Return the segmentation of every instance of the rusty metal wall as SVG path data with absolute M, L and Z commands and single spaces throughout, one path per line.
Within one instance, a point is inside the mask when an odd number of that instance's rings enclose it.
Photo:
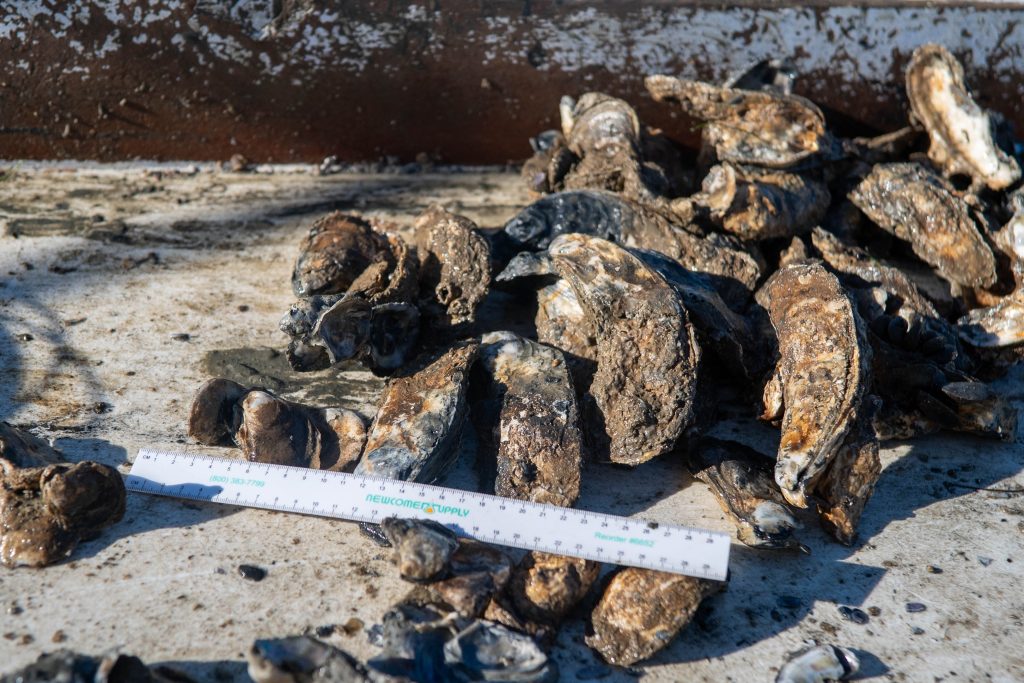
M 693 141 L 693 125 L 650 101 L 641 88 L 644 73 L 665 72 L 716 80 L 747 63 L 767 57 L 788 56 L 802 72 L 796 90 L 822 104 L 839 130 L 892 130 L 906 121 L 901 69 L 916 44 L 942 41 L 965 61 L 969 80 L 983 102 L 1024 127 L 1024 11 L 1013 5 L 964 6 L 924 4 L 786 7 L 767 2 L 728 7 L 704 2 L 581 2 L 454 0 L 408 3 L 379 0 L 7 0 L 0 5 L 0 159 L 225 159 L 238 152 L 254 161 L 317 161 L 332 153 L 345 160 L 376 160 L 388 154 L 407 161 L 422 153 L 444 162 L 499 163 L 528 156 L 527 136 L 557 124 L 557 101 L 562 94 L 600 89 L 634 101 L 642 117 L 683 141 Z

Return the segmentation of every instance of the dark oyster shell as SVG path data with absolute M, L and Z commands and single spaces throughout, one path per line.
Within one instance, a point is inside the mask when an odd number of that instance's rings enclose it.
M 225 446 L 232 444 L 239 425 L 236 414 L 236 407 L 250 390 L 245 387 L 225 378 L 213 378 L 204 383 L 200 388 L 191 405 L 188 426 L 188 436 L 201 444 Z
M 608 662 L 618 666 L 629 666 L 647 658 L 668 645 L 672 640 L 692 619 L 699 605 L 705 598 L 722 590 L 725 584 L 681 575 L 631 567 L 627 567 L 614 575 L 591 616 L 592 633 L 586 636 L 586 643 Z
M 671 450 L 693 418 L 699 348 L 685 308 L 665 281 L 636 257 L 611 242 L 575 233 L 558 236 L 549 249 L 555 270 L 572 285 L 583 308 L 597 324 L 598 367 L 585 406 L 587 420 L 593 427 L 595 453 L 625 464 L 638 464 Z
M 4 454 L 13 459 L 0 461 L 0 560 L 7 567 L 25 566 L 40 567 L 55 563 L 68 557 L 80 541 L 94 538 L 104 529 L 121 520 L 124 514 L 126 493 L 120 474 L 113 468 L 91 461 L 33 467 L 18 467 L 15 462 L 26 462 L 29 458 L 15 453 L 9 425 L 4 424 Z M 21 437 L 21 441 L 30 443 L 33 439 Z
M 757 295 L 757 300 L 768 312 L 778 337 L 780 359 L 764 391 L 764 419 L 782 419 L 782 435 L 776 468 L 776 480 L 788 502 L 799 507 L 807 507 L 805 493 L 836 454 L 857 416 L 870 376 L 871 353 L 863 323 L 853 304 L 835 277 L 819 263 L 791 264 L 775 272 Z
M 483 615 L 492 598 L 504 588 L 510 577 L 511 561 L 506 553 L 500 548 L 475 541 L 463 539 L 450 559 L 450 576 L 430 584 L 425 588 L 431 602 L 438 602 L 449 606 L 462 617 L 473 618 Z
M 942 178 L 915 163 L 879 164 L 849 195 L 850 200 L 881 228 L 910 243 L 916 255 L 938 270 L 939 274 L 951 282 L 970 287 L 988 287 L 997 281 L 995 257 L 979 231 L 968 206 Z
M 44 653 L 33 663 L 9 674 L 0 676 L 0 683 L 188 683 L 193 680 L 181 672 L 160 666 L 150 669 L 137 657 L 121 654 L 113 654 L 102 656 L 90 656 L 62 649 L 52 653 Z
M 645 87 L 656 101 L 678 103 L 686 115 L 708 123 L 702 128 L 703 143 L 713 151 L 717 160 L 775 168 L 787 168 L 816 155 L 831 157 L 836 153 L 835 142 L 826 129 L 824 116 L 817 106 L 802 97 L 769 92 L 717 87 L 703 82 L 685 80 L 663 75 L 652 75 L 645 79 Z
M 807 550 L 792 535 L 799 525 L 773 478 L 772 460 L 742 444 L 704 437 L 690 449 L 689 466 L 691 473 L 707 485 L 723 509 L 735 521 L 737 538 L 746 545 L 757 548 L 796 548 Z
M 558 668 L 529 636 L 485 620 L 476 620 L 444 645 L 444 655 L 453 675 L 452 681 L 496 681 L 530 683 L 552 683 L 559 680 Z
M 637 198 L 646 197 L 651 194 L 645 185 L 642 175 L 641 145 L 640 141 L 641 131 L 639 121 L 633 108 L 624 101 L 601 93 L 589 92 L 574 100 L 564 96 L 560 106 L 563 130 L 568 148 L 579 159 L 564 176 L 563 187 L 568 190 L 606 190 Z
M 483 449 L 478 458 L 488 463 L 484 470 L 497 474 L 493 489 L 497 495 L 562 506 L 573 506 L 579 495 L 581 459 L 581 441 L 576 395 L 563 353 L 556 349 L 504 331 L 483 335 L 478 365 L 473 416 Z
M 1021 176 L 1021 170 L 1016 160 L 998 147 L 995 141 L 994 123 L 989 113 L 978 106 L 965 86 L 963 67 L 946 48 L 935 44 L 926 44 L 915 49 L 906 71 L 906 88 L 914 118 L 924 126 L 931 140 L 928 156 L 948 177 L 958 174 L 967 174 L 978 184 L 983 184 L 994 190 L 1001 190 L 1015 183 Z
M 822 645 L 798 652 L 782 666 L 774 683 L 827 683 L 847 679 L 858 671 L 860 666 L 857 656 L 850 650 L 832 645 Z
M 426 483 L 442 480 L 453 465 L 457 456 L 464 418 L 467 412 L 466 393 L 470 369 L 476 358 L 478 347 L 477 343 L 458 343 L 442 354 L 426 354 L 412 367 L 391 379 L 384 393 L 376 416 L 368 434 L 364 455 L 355 471 L 359 474 Z
M 0 422 L 0 475 L 19 468 L 42 467 L 63 462 L 63 456 L 44 440 L 29 433 L 16 428 L 5 422 Z
M 598 577 L 600 564 L 593 561 L 531 550 L 515 567 L 508 582 L 507 592 L 518 615 L 529 621 L 556 627 L 586 595 Z

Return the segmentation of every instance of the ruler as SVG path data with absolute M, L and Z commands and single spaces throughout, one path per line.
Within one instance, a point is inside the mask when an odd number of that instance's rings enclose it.
M 730 538 L 722 533 L 530 502 L 456 489 L 382 478 L 189 454 L 141 449 L 126 480 L 126 488 L 135 492 L 373 523 L 395 516 L 436 520 L 461 536 L 496 544 L 723 581 L 727 578 Z

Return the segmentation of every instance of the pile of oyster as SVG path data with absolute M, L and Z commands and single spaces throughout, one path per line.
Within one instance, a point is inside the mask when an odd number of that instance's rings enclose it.
M 358 363 L 389 379 L 371 424 L 337 406 L 300 406 L 263 389 L 214 378 L 201 389 L 192 408 L 189 433 L 202 444 L 237 444 L 250 460 L 347 471 L 428 483 L 444 481 L 470 429 L 474 432 L 482 491 L 561 506 L 576 504 L 584 462 L 609 462 L 634 467 L 654 458 L 677 458 L 707 485 L 736 524 L 738 541 L 760 549 L 805 549 L 794 536 L 800 509 L 807 508 L 838 541 L 849 545 L 880 473 L 878 442 L 948 429 L 1012 439 L 1017 413 L 987 383 L 1017 360 L 1024 345 L 1024 204 L 1020 167 L 1004 122 L 971 99 L 961 65 L 943 48 L 930 44 L 915 51 L 906 72 L 909 125 L 880 137 L 845 139 L 830 133 L 821 109 L 791 92 L 793 73 L 783 64 L 764 62 L 719 86 L 660 74 L 645 79 L 650 95 L 698 123 L 703 144 L 695 157 L 640 121 L 629 103 L 598 92 L 561 100 L 561 130 L 539 134 L 522 176 L 538 198 L 498 230 L 481 230 L 468 219 L 433 206 L 406 229 L 354 215 L 331 214 L 316 222 L 302 243 L 291 283 L 298 300 L 282 319 L 291 365 L 305 371 Z M 380 657 L 365 665 L 308 637 L 256 643 L 251 669 L 256 680 L 328 680 L 313 673 L 335 661 L 357 680 L 394 676 L 417 680 L 549 680 L 555 673 L 545 654 L 553 632 L 594 587 L 600 569 L 592 562 L 534 552 L 515 562 L 503 550 L 456 538 L 445 528 L 411 520 L 390 520 L 375 532 L 395 548 L 397 567 L 417 589 L 384 616 Z M 587 643 L 611 664 L 630 665 L 665 647 L 721 584 L 629 567 L 610 575 L 592 609 Z M 778 452 L 766 453 L 708 436 L 722 406 L 735 406 L 779 429 Z M 844 675 L 857 663 L 834 647 L 804 659 L 827 658 Z M 797 660 L 784 680 L 804 680 Z

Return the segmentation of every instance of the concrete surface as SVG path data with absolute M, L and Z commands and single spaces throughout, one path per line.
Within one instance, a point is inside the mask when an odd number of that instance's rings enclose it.
M 200 450 L 184 441 L 187 405 L 206 373 L 204 353 L 237 347 L 281 349 L 285 340 L 275 325 L 291 299 L 288 276 L 299 238 L 314 216 L 331 208 L 354 209 L 404 222 L 435 200 L 488 226 L 498 225 L 528 200 L 514 174 L 317 176 L 304 167 L 267 169 L 261 174 L 227 174 L 204 168 L 55 167 L 23 165 L 0 181 L 0 418 L 50 438 L 72 459 L 91 458 L 126 469 L 140 446 Z M 1008 444 L 944 434 L 884 448 L 884 474 L 862 522 L 862 543 L 851 549 L 832 543 L 809 518 L 801 536 L 814 554 L 760 553 L 734 545 L 731 584 L 670 647 L 642 666 L 612 673 L 604 681 L 771 681 L 788 654 L 810 639 L 853 647 L 862 659 L 862 680 L 927 681 L 1018 681 L 1024 679 L 1024 478 L 1021 440 Z M 60 646 L 92 654 L 118 647 L 152 662 L 170 662 L 205 680 L 245 680 L 242 655 L 254 638 L 290 634 L 358 618 L 366 627 L 331 639 L 360 658 L 373 656 L 365 632 L 406 589 L 386 557 L 349 523 L 131 495 L 125 521 L 77 550 L 70 561 L 43 570 L 0 570 L 0 672 L 6 672 Z M 691 480 L 680 463 L 665 459 L 630 471 L 594 466 L 586 470 L 581 507 L 728 531 L 730 526 L 702 485 Z M 330 396 L 369 413 L 378 384 L 363 372 L 319 373 L 302 385 L 282 369 L 279 384 L 288 396 Z M 554 652 L 566 681 L 597 660 L 582 644 L 583 619 L 575 618 L 563 629 Z M 724 423 L 718 431 L 772 448 L 773 430 L 766 427 Z M 840 604 L 881 610 L 863 626 L 842 619 Z M 235 569 L 244 562 L 270 570 L 261 584 L 241 579 Z M 1024 374 L 1019 370 L 998 387 L 1024 402 Z M 449 483 L 472 488 L 476 478 L 465 461 Z M 281 361 L 267 352 L 264 373 L 276 373 Z M 925 612 L 907 613 L 907 602 L 925 603 Z M 232 449 L 201 449 L 233 457 Z

